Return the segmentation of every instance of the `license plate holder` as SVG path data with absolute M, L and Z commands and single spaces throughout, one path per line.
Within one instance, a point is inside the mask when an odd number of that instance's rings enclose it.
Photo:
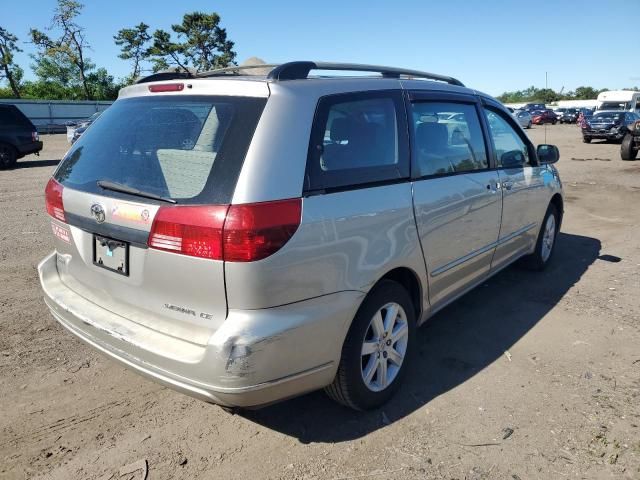
M 94 235 L 93 242 L 93 264 L 97 266 L 121 275 L 129 276 L 129 243 L 98 235 Z

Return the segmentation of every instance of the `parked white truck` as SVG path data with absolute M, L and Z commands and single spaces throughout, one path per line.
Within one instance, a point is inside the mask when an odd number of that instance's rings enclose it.
M 618 90 L 616 91 L 605 91 L 600 93 L 597 98 L 598 103 L 597 110 L 622 110 L 636 113 L 636 114 L 640 115 L 640 91 L 622 90 Z

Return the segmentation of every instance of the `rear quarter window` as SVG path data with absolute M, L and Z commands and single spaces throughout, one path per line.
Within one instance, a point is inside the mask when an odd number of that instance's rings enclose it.
M 401 93 L 397 91 L 374 91 L 326 96 L 320 99 L 315 116 L 308 155 L 305 188 L 307 192 L 336 189 L 344 189 L 408 178 L 409 172 L 407 127 Z

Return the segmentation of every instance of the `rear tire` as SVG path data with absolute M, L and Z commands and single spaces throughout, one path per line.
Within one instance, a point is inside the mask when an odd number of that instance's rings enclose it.
M 526 128 L 529 129 L 533 128 L 532 127 L 532 123 L 530 120 Z
M 324 388 L 328 396 L 337 402 L 356 410 L 366 410 L 376 408 L 389 400 L 400 386 L 406 373 L 411 357 L 415 340 L 415 310 L 408 292 L 399 283 L 384 279 L 370 291 L 355 316 L 344 343 L 338 370 L 332 384 Z
M 17 153 L 14 147 L 11 145 L 3 143 L 0 143 L 0 169 L 9 169 L 14 167 L 16 163 L 17 159 Z
M 591 137 L 583 137 L 583 143 L 591 143 Z
M 637 156 L 638 150 L 634 146 L 633 136 L 631 134 L 627 133 L 623 139 L 621 145 L 620 153 L 621 159 L 626 161 L 635 160 Z
M 555 250 L 555 245 L 559 229 L 559 213 L 555 205 L 551 203 L 548 208 L 542 223 L 538 236 L 534 252 L 530 255 L 523 257 L 522 265 L 531 270 L 537 271 L 541 271 L 545 269 L 549 263 Z

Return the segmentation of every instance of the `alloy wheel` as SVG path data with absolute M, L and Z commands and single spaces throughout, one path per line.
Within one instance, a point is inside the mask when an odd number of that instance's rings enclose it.
M 405 311 L 399 304 L 391 302 L 385 305 L 377 311 L 371 320 L 364 336 L 361 352 L 361 372 L 363 381 L 368 389 L 375 392 L 382 391 L 393 382 L 400 370 L 407 351 L 409 328 Z
M 543 261 L 546 262 L 549 258 L 551 254 L 554 244 L 556 235 L 556 222 L 554 214 L 550 214 L 547 219 L 545 226 L 542 242 L 541 249 L 541 256 Z

